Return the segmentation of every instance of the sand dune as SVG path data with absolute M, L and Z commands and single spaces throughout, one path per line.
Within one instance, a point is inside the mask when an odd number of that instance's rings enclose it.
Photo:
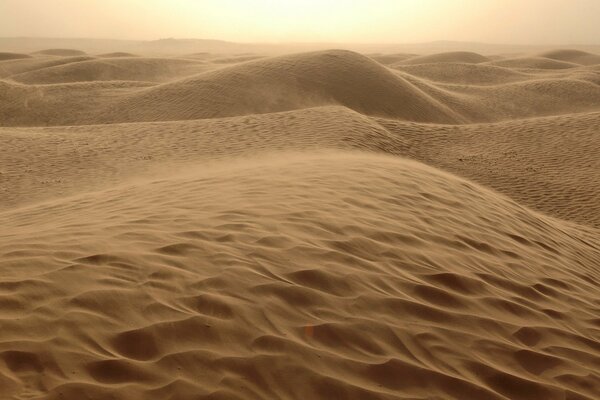
M 589 65 L 600 64 L 600 55 L 590 53 L 578 50 L 566 49 L 561 50 L 557 50 L 548 52 L 542 54 L 542 56 L 548 58 L 565 62 L 569 62 L 584 65 Z
M 507 68 L 482 64 L 454 63 L 438 63 L 407 65 L 400 64 L 392 64 L 394 68 L 412 75 L 437 82 L 470 85 L 495 85 L 525 80 L 534 78 L 532 76 Z
M 0 78 L 7 78 L 13 75 L 55 66 L 91 60 L 96 58 L 89 56 L 76 56 L 74 57 L 62 57 L 58 58 L 54 57 L 39 57 L 24 59 L 19 59 L 0 62 Z
M 110 53 L 106 53 L 98 55 L 98 57 L 110 58 L 123 57 L 136 57 L 137 55 L 131 53 L 125 52 L 112 52 Z
M 207 69 L 206 65 L 188 60 L 176 59 L 148 58 L 136 57 L 132 58 L 126 57 L 120 57 L 109 59 L 97 59 L 59 65 L 36 70 L 10 76 L 12 80 L 23 83 L 34 84 L 66 83 L 73 82 L 120 80 L 156 81 L 156 82 L 175 79 L 183 76 L 196 74 Z
M 0 80 L 0 121 L 2 126 L 20 126 L 84 124 L 96 120 L 98 111 L 104 108 L 108 102 L 134 90 L 149 86 L 151 83 L 135 81 L 101 81 L 47 85 L 26 85 Z M 69 112 L 65 113 L 66 108 Z
M 44 49 L 46 50 L 42 50 L 34 52 L 34 54 L 41 54 L 46 55 L 71 57 L 72 56 L 81 56 L 86 54 L 84 51 L 72 49 Z
M 369 54 L 368 56 L 379 63 L 386 65 L 392 65 L 408 59 L 416 57 L 416 54 Z
M 438 122 L 456 122 L 462 120 L 452 110 L 369 58 L 352 52 L 338 50 L 277 57 L 245 63 L 160 86 L 136 93 L 116 104 L 103 116 L 103 122 L 127 122 L 210 118 L 259 113 L 266 113 L 333 104 L 346 106 L 362 113 L 417 121 Z
M 489 58 L 473 52 L 464 52 L 458 51 L 456 52 L 450 52 L 420 56 L 413 57 L 400 62 L 402 64 L 412 65 L 417 64 L 442 63 L 442 62 L 461 63 L 467 63 L 476 64 L 489 61 Z
M 31 58 L 31 56 L 26 54 L 7 52 L 0 52 L 0 61 L 12 60 L 19 59 L 24 59 Z
M 409 65 L 390 69 L 369 58 L 353 52 L 332 50 L 328 51 L 265 58 L 227 65 L 204 60 L 143 58 L 83 59 L 66 58 L 64 63 L 55 66 L 56 60 L 33 61 L 5 69 L 5 85 L 11 85 L 11 81 L 37 84 L 15 89 L 20 94 L 15 102 L 11 95 L 0 99 L 1 126 L 61 125 L 203 119 L 276 112 L 328 105 L 344 106 L 366 115 L 420 122 L 438 123 L 492 122 L 512 119 L 600 110 L 600 75 L 592 68 L 581 67 L 569 72 L 551 75 L 530 70 L 526 73 L 482 64 L 475 65 L 448 63 Z M 77 95 L 81 87 L 42 86 L 38 84 L 62 83 L 73 81 L 110 81 L 114 79 L 129 81 L 138 80 L 141 85 L 125 85 L 129 90 L 120 90 L 114 85 L 94 85 L 94 96 Z M 73 113 L 60 113 L 63 101 L 70 106 Z M 168 81 L 160 85 L 148 85 L 158 81 Z M 28 60 L 16 60 L 7 64 Z M 35 110 L 31 112 L 33 101 Z
M 410 149 L 409 156 L 434 166 L 480 182 L 501 192 L 524 204 L 551 215 L 600 228 L 600 181 L 596 178 L 600 172 L 600 142 L 597 137 L 600 124 L 600 112 L 586 114 L 582 113 L 512 121 L 497 123 L 453 126 L 410 124 L 398 121 L 378 119 L 378 123 L 392 134 L 402 138 L 404 149 Z
M 296 156 L 191 171 L 185 176 L 124 187 L 1 214 L 11 235 L 2 237 L 3 292 L 11 309 L 0 335 L 2 391 L 5 397 L 27 393 L 30 398 L 90 397 L 151 398 L 385 398 L 418 397 L 507 399 L 560 398 L 594 399 L 598 376 L 597 318 L 599 242 L 560 222 L 540 216 L 497 194 L 423 165 L 395 158 L 338 153 L 316 157 Z
M 511 58 L 492 61 L 488 63 L 492 65 L 510 68 L 537 69 L 566 69 L 579 67 L 580 65 L 570 62 L 541 57 L 519 57 L 515 58 Z
M 189 55 L 190 44 L 178 42 L 184 56 L 163 58 L 94 51 L 100 56 L 42 54 L 0 61 L 0 394 L 1 399 L 399 399 L 597 400 L 600 394 L 600 67 L 592 53 L 565 51 L 487 57 L 465 51 L 419 56 L 398 53 L 362 55 L 351 51 L 333 50 L 277 56 L 231 51 Z M 155 43 L 162 50 L 170 40 Z

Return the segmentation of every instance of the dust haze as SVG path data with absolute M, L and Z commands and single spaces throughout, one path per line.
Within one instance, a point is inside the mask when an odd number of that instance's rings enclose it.
M 5 1 L 0 6 L 0 399 L 377 399 L 594 400 L 600 398 L 600 90 L 599 5 L 597 1 L 190 1 Z

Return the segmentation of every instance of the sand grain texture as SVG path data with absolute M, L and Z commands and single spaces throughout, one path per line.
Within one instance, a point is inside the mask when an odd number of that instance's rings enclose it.
M 0 399 L 405 399 L 592 400 L 600 398 L 600 87 L 597 55 L 573 50 L 491 57 L 468 52 L 419 55 L 399 53 L 363 55 L 342 49 L 276 56 L 230 52 L 148 57 L 113 51 L 92 57 L 72 50 L 47 50 L 26 57 L 0 53 Z

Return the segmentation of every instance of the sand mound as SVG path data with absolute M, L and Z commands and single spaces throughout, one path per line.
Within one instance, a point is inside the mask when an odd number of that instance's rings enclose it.
M 411 65 L 418 64 L 441 63 L 465 63 L 476 64 L 489 61 L 488 57 L 472 52 L 459 52 L 449 52 L 413 57 L 400 62 L 400 64 L 406 64 Z
M 392 65 L 408 59 L 416 57 L 416 54 L 407 54 L 398 53 L 394 54 L 368 54 L 369 57 L 381 64 L 386 65 Z
M 87 54 L 83 51 L 72 49 L 47 49 L 45 50 L 38 51 L 32 54 L 52 55 L 53 56 L 68 56 L 66 57 L 75 56 L 81 56 Z
M 220 57 L 214 58 L 209 60 L 211 63 L 220 64 L 235 64 L 237 63 L 250 61 L 259 59 L 264 58 L 264 56 L 258 55 L 238 55 L 240 56 Z
M 437 82 L 471 85 L 494 85 L 531 79 L 531 76 L 506 68 L 488 65 L 478 64 L 452 63 L 433 63 L 431 64 L 402 65 L 400 64 L 392 66 L 401 71 L 426 79 Z
M 26 85 L 0 80 L 0 126 L 36 126 L 82 124 L 97 119 L 98 110 L 103 109 L 110 100 L 117 98 L 134 90 L 146 87 L 151 83 L 124 81 L 117 81 L 73 83 L 50 85 Z
M 597 346 L 600 242 L 563 223 L 539 215 L 481 187 L 417 163 L 395 158 L 336 153 L 312 157 L 284 155 L 277 159 L 192 169 L 187 175 L 127 186 L 0 214 L 4 223 L 0 236 L 0 294 L 2 298 L 0 341 L 0 394 L 6 398 L 54 399 L 67 398 L 163 399 L 222 398 L 355 398 L 378 399 L 421 398 L 468 399 L 595 399 L 599 382 Z
M 585 114 L 576 114 L 485 124 L 450 126 L 417 124 L 398 121 L 378 119 L 377 122 L 403 141 L 402 149 L 408 149 L 407 155 L 437 167 L 468 178 L 495 189 L 528 206 L 557 217 L 600 228 L 600 182 L 597 178 L 600 174 L 600 145 L 597 128 L 600 124 L 600 112 Z
M 258 113 L 274 112 L 332 104 L 343 105 L 364 114 L 384 116 L 424 122 L 456 122 L 462 119 L 452 110 L 369 58 L 353 52 L 332 50 L 327 51 L 269 58 L 233 66 L 153 88 L 135 94 L 113 106 L 103 117 L 104 122 L 149 121 L 212 118 Z
M 131 53 L 125 52 L 113 52 L 111 53 L 107 53 L 99 55 L 97 56 L 99 57 L 108 58 L 127 57 L 137 57 L 137 55 Z
M 0 78 L 5 78 L 22 73 L 55 66 L 91 60 L 95 59 L 94 57 L 86 56 L 79 56 L 75 57 L 63 57 L 59 58 L 51 57 L 39 57 L 23 59 L 10 60 L 0 64 Z
M 557 50 L 544 53 L 541 55 L 544 57 L 556 60 L 578 64 L 585 65 L 591 65 L 600 64 L 600 55 L 599 55 L 577 50 L 564 49 L 562 50 Z
M 31 58 L 31 56 L 26 54 L 17 53 L 5 52 L 0 52 L 0 61 L 12 60 L 19 59 L 24 59 Z
M 122 80 L 131 81 L 166 81 L 201 72 L 207 69 L 206 65 L 191 60 L 135 57 L 133 58 L 96 59 L 91 60 L 49 67 L 11 76 L 11 79 L 21 83 L 34 84 L 66 83 L 73 82 Z
M 275 151 L 298 152 L 322 150 L 345 150 L 354 149 L 398 155 L 407 154 L 406 145 L 400 135 L 391 134 L 369 118 L 343 107 L 321 107 L 280 113 L 218 119 L 147 123 L 115 124 L 105 125 L 22 129 L 6 128 L 0 129 L 0 148 L 5 149 L 5 156 L 0 161 L 3 183 L 12 189 L 0 198 L 0 209 L 20 206 L 49 199 L 107 187 L 141 176 L 151 176 L 165 170 L 179 170 L 188 168 L 195 163 L 222 160 L 232 157 L 251 157 Z M 36 190 L 22 184 L 25 180 L 36 186 Z M 30 160 L 36 160 L 36 166 L 32 166 Z
M 474 123 L 503 121 L 511 119 L 531 118 L 538 116 L 560 115 L 581 112 L 600 111 L 600 87 L 593 82 L 579 79 L 569 75 L 553 78 L 534 76 L 529 80 L 495 85 L 476 85 L 454 84 L 427 82 L 422 79 L 403 72 L 398 71 L 399 75 L 432 97 L 447 105 L 470 122 Z
M 489 64 L 497 66 L 511 68 L 534 69 L 566 69 L 579 67 L 580 65 L 570 62 L 555 60 L 549 58 L 539 57 L 520 57 L 518 58 L 512 58 L 499 60 L 490 62 Z
M 600 163 L 597 156 L 600 152 L 596 129 L 600 124 L 600 113 L 580 114 L 472 125 L 443 125 L 421 124 L 383 119 L 373 120 L 343 107 L 323 107 L 280 113 L 218 119 L 166 122 L 27 129 L 4 128 L 0 130 L 0 147 L 6 150 L 0 166 L 4 186 L 13 188 L 0 198 L 0 209 L 20 206 L 49 199 L 107 187 L 142 176 L 149 176 L 166 171 L 186 169 L 195 163 L 227 159 L 231 157 L 252 157 L 277 151 L 302 152 L 322 149 L 341 150 L 351 149 L 410 157 L 466 177 L 493 188 L 528 206 L 554 216 L 600 228 L 600 203 L 594 200 L 600 196 Z M 37 160 L 33 167 L 30 160 Z

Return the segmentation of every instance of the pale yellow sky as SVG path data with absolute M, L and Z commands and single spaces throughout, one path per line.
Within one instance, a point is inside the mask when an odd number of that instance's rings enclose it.
M 0 37 L 26 36 L 134 39 L 183 38 L 207 38 L 246 42 L 364 42 L 399 43 L 447 40 L 527 44 L 598 44 L 600 40 L 600 0 L 0 0 Z

